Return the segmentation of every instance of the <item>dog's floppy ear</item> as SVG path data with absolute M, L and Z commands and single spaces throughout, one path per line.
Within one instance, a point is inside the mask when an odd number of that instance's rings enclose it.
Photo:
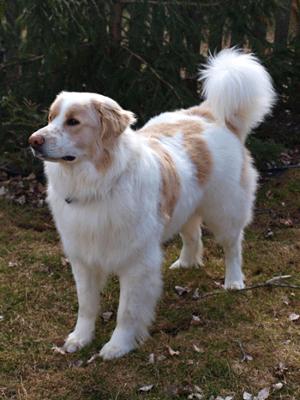
M 123 109 L 115 102 L 113 100 L 108 102 L 99 100 L 93 102 L 96 109 L 99 114 L 101 123 L 101 139 L 105 140 L 118 137 L 125 129 L 136 121 L 134 114 L 131 112 Z

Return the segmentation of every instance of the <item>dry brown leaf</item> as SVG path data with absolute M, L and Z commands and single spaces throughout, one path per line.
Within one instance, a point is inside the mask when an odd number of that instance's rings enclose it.
M 278 383 L 272 385 L 272 387 L 274 391 L 281 390 L 283 386 L 283 383 L 282 382 L 278 382 Z
M 90 357 L 87 362 L 87 364 L 89 364 L 93 362 L 98 358 L 100 357 L 99 353 L 96 353 Z
M 198 353 L 204 353 L 205 352 L 203 348 L 201 347 L 199 347 L 195 344 L 193 344 L 193 348 L 195 352 L 196 351 Z
M 182 296 L 190 292 L 191 289 L 187 288 L 189 287 L 184 287 L 180 286 L 176 285 L 178 286 L 174 286 L 176 287 L 174 288 L 176 293 L 180 296 Z
M 300 317 L 300 315 L 295 313 L 291 313 L 289 316 L 289 320 L 295 322 L 293 321 L 297 321 Z
M 150 364 L 154 364 L 155 362 L 155 354 L 153 353 L 152 352 L 149 356 L 148 363 Z
M 145 385 L 139 388 L 138 391 L 141 392 L 148 392 L 153 389 L 154 385 L 152 384 L 148 384 L 150 385 Z
M 111 318 L 113 314 L 113 312 L 109 311 L 105 312 L 103 312 L 101 318 L 102 316 L 102 318 L 104 322 L 108 322 Z
M 168 351 L 171 356 L 176 356 L 180 354 L 180 352 L 172 349 L 169 345 L 165 346 L 167 347 Z
M 66 354 L 65 350 L 61 347 L 59 347 L 55 345 L 50 349 L 52 350 L 56 353 L 64 355 Z
M 196 326 L 201 324 L 201 320 L 199 316 L 193 315 L 192 316 L 191 325 Z
M 270 387 L 266 387 L 262 389 L 258 392 L 257 398 L 256 396 L 257 400 L 265 400 L 269 398 L 270 394 Z

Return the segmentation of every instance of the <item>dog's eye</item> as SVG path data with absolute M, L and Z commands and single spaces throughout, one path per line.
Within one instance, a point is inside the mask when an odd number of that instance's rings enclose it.
M 67 125 L 70 126 L 74 126 L 80 124 L 80 121 L 76 119 L 72 118 L 69 118 L 66 122 Z

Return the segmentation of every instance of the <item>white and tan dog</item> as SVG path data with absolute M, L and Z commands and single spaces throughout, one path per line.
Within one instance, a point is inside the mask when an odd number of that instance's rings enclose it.
M 142 129 L 135 131 L 129 127 L 136 121 L 132 113 L 123 109 L 113 100 L 100 94 L 64 92 L 58 95 L 50 109 L 48 125 L 31 135 L 29 141 L 36 155 L 45 161 L 45 170 L 48 180 L 48 201 L 67 256 L 71 262 L 77 289 L 79 305 L 78 319 L 74 331 L 68 336 L 64 345 L 65 350 L 71 352 L 81 348 L 92 340 L 100 303 L 99 295 L 109 273 L 116 273 L 120 280 L 120 302 L 117 317 L 117 325 L 109 342 L 105 344 L 100 353 L 104 359 L 119 357 L 133 349 L 146 338 L 162 288 L 161 270 L 162 258 L 161 244 L 180 231 L 183 243 L 180 257 L 170 268 L 189 267 L 202 262 L 201 221 L 212 231 L 216 239 L 224 247 L 226 268 L 225 289 L 239 289 L 244 287 L 241 250 L 244 229 L 251 219 L 257 181 L 257 174 L 244 144 L 248 133 L 269 112 L 274 100 L 274 93 L 269 75 L 255 57 L 232 50 L 224 50 L 214 58 L 210 58 L 207 68 L 203 71 L 205 103 L 191 108 L 164 113 L 151 119 Z

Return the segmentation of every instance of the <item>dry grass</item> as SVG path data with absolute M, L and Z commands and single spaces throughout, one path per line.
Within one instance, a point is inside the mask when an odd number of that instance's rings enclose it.
M 300 291 L 289 289 L 259 289 L 241 293 L 228 292 L 198 300 L 192 300 L 192 291 L 199 286 L 201 293 L 217 289 L 215 282 L 221 282 L 223 277 L 223 261 L 222 252 L 209 235 L 204 235 L 206 268 L 181 271 L 168 271 L 168 265 L 177 258 L 180 249 L 178 238 L 167 246 L 164 269 L 165 291 L 158 308 L 157 319 L 152 328 L 152 337 L 141 348 L 119 360 L 107 362 L 97 359 L 91 364 L 85 363 L 109 338 L 115 323 L 114 318 L 106 323 L 99 320 L 96 339 L 91 345 L 74 355 L 60 355 L 50 350 L 54 343 L 59 344 L 74 325 L 77 307 L 75 290 L 70 268 L 62 265 L 58 237 L 46 209 L 35 210 L 29 207 L 21 207 L 2 202 L 0 214 L 1 225 L 0 270 L 0 314 L 4 317 L 0 322 L 0 397 L 4 399 L 119 399 L 186 399 L 195 384 L 203 389 L 205 400 L 211 396 L 235 394 L 235 399 L 241 399 L 244 390 L 253 393 L 264 387 L 280 381 L 284 383 L 284 387 L 269 398 L 295 400 L 300 398 L 300 374 L 299 321 L 289 321 L 289 313 L 300 311 Z M 281 274 L 292 274 L 291 282 L 300 284 L 299 171 L 293 171 L 264 183 L 259 193 L 258 212 L 253 225 L 248 229 L 244 246 L 245 270 L 248 284 L 257 283 Z M 112 278 L 103 296 L 103 311 L 113 311 L 115 317 L 118 301 L 118 283 Z M 188 286 L 193 290 L 182 298 L 173 291 L 175 285 Z M 245 351 L 253 357 L 252 361 L 242 362 L 238 340 L 242 343 Z M 138 388 L 146 384 L 155 384 L 149 393 L 139 393 Z M 168 345 L 179 351 L 179 355 L 171 356 L 167 349 Z M 191 324 L 192 315 L 200 316 L 198 325 Z M 148 363 L 150 353 L 155 353 L 155 364 Z M 196 352 L 192 345 L 198 346 L 202 351 Z M 164 354 L 164 359 L 157 359 Z

